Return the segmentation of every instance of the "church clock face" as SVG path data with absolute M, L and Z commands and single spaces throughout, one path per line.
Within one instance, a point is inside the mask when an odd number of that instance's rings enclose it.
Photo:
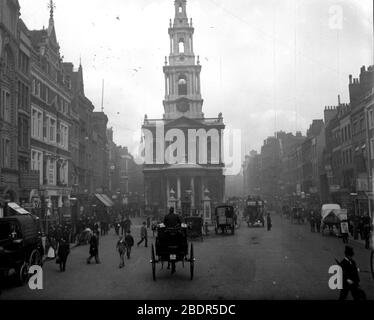
M 181 101 L 177 103 L 177 110 L 182 113 L 185 113 L 189 111 L 189 103 L 186 101 Z

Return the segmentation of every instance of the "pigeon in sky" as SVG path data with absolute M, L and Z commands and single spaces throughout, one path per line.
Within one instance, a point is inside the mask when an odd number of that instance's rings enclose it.
M 118 16 L 115 18 L 120 21 L 120 17 Z

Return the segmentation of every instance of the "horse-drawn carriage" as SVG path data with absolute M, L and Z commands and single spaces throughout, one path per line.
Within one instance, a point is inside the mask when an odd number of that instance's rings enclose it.
M 194 273 L 194 265 L 195 261 L 194 254 L 194 248 L 192 242 L 189 248 L 187 237 L 187 231 L 188 227 L 186 224 L 173 228 L 167 228 L 163 223 L 157 226 L 157 234 L 155 246 L 152 243 L 151 254 L 151 259 L 153 279 L 156 282 L 156 264 L 161 263 L 163 268 L 165 262 L 166 263 L 171 264 L 174 270 L 176 263 L 181 262 L 184 268 L 185 263 L 190 263 L 190 278 L 193 279 Z
M 202 242 L 203 238 L 203 218 L 201 217 L 187 217 L 186 216 L 185 221 L 188 227 L 187 230 L 187 237 L 190 239 L 200 239 Z
M 0 278 L 15 277 L 19 284 L 24 284 L 29 277 L 29 268 L 34 265 L 42 266 L 43 262 L 43 248 L 37 219 L 30 215 L 18 215 L 0 219 Z
M 340 205 L 336 204 L 323 204 L 321 211 L 321 222 L 322 220 L 321 229 L 322 235 L 326 235 L 325 234 L 326 229 L 330 235 L 337 235 L 337 236 L 341 235 L 341 226 L 342 222 L 347 224 L 348 219 L 347 215 L 347 211 L 341 209 Z
M 306 218 L 305 211 L 303 207 L 293 207 L 291 211 L 291 222 L 294 223 L 299 224 L 303 224 L 306 222 Z
M 218 230 L 221 230 L 223 235 L 226 231 L 231 230 L 231 234 L 235 234 L 235 216 L 236 218 L 234 207 L 229 205 L 222 205 L 215 208 L 215 233 L 218 234 Z
M 262 200 L 248 199 L 246 203 L 244 214 L 248 227 L 263 227 L 265 226 L 264 213 L 265 209 L 264 207 L 264 203 Z

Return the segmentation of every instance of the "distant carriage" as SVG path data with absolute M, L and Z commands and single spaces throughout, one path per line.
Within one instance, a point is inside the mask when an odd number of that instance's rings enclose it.
M 190 239 L 198 239 L 203 240 L 203 218 L 199 217 L 188 217 L 184 219 L 186 220 L 185 221 L 188 226 L 187 233 L 187 237 Z
M 329 234 L 334 235 L 332 234 L 339 235 L 340 235 L 341 231 L 341 223 L 347 221 L 347 214 L 346 210 L 342 210 L 339 204 L 324 204 L 321 209 L 321 229 L 322 235 L 325 235 L 326 231 L 327 230 Z
M 226 233 L 229 229 L 231 231 L 231 235 L 235 233 L 235 219 L 236 221 L 234 207 L 229 205 L 224 205 L 216 207 L 215 212 L 214 218 L 215 220 L 215 233 L 218 234 L 218 231 L 221 230 L 222 234 Z
M 265 226 L 264 213 L 265 209 L 263 200 L 254 200 L 250 199 L 248 200 L 247 200 L 245 209 L 244 214 L 248 227 L 263 227 Z

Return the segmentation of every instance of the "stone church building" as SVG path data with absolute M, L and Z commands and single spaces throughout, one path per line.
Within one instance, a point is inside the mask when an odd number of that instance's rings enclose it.
M 199 60 L 194 53 L 193 41 L 194 29 L 192 21 L 188 19 L 186 9 L 186 0 L 175 0 L 175 22 L 170 21 L 169 33 L 170 41 L 170 53 L 169 58 L 165 58 L 165 65 L 163 69 L 165 77 L 165 98 L 163 102 L 164 114 L 162 119 L 149 119 L 145 116 L 143 128 L 143 138 L 147 141 L 145 149 L 148 154 L 143 170 L 144 174 L 146 209 L 153 211 L 158 210 L 162 212 L 171 206 L 175 206 L 179 212 L 185 214 L 196 213 L 202 210 L 204 196 L 209 197 L 214 205 L 224 200 L 225 186 L 223 151 L 223 131 L 225 127 L 222 114 L 215 118 L 205 118 L 203 111 L 203 101 L 201 91 L 200 75 L 202 67 Z

